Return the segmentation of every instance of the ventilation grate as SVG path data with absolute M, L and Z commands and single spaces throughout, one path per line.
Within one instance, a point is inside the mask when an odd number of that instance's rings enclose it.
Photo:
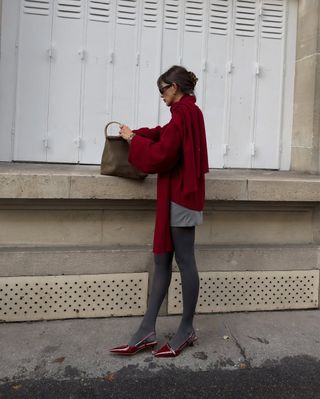
M 167 29 L 176 30 L 178 29 L 179 17 L 179 1 L 177 0 L 166 0 L 165 4 L 164 17 L 164 27 Z
M 227 35 L 229 31 L 230 11 L 231 7 L 230 0 L 216 0 L 210 2 L 209 26 L 209 32 L 212 34 L 223 35 Z
M 108 23 L 110 20 L 110 0 L 90 0 L 89 7 L 89 19 L 93 21 L 102 22 Z
M 135 0 L 120 0 L 118 1 L 117 10 L 117 23 L 120 24 L 131 25 L 135 25 L 136 23 L 136 13 L 137 1 Z
M 144 2 L 143 15 L 143 22 L 145 27 L 151 27 L 153 28 L 157 26 L 159 7 L 158 4 L 158 0 L 145 0 Z
M 254 36 L 256 29 L 256 0 L 236 0 L 236 17 L 235 26 L 236 24 L 235 31 L 237 36 Z
M 200 273 L 200 290 L 197 308 L 197 313 L 244 311 L 287 309 L 314 308 L 318 307 L 318 297 L 319 271 L 314 270 L 312 271 L 291 271 L 279 272 L 275 271 L 261 272 L 204 272 Z M 174 273 L 169 291 L 168 308 L 168 314 L 176 314 L 182 312 L 180 273 Z
M 197 32 L 202 32 L 203 28 L 203 1 L 201 0 L 187 0 L 186 2 L 185 15 L 185 29 L 186 31 Z
M 275 39 L 281 39 L 283 35 L 284 13 L 284 5 L 283 0 L 266 0 L 263 2 L 262 17 L 262 37 L 266 38 Z
M 147 295 L 148 273 L 139 273 L 129 274 L 82 275 L 62 276 L 11 277 L 0 278 L 0 319 L 6 321 L 15 321 L 88 317 L 100 317 L 134 315 L 143 315 L 146 309 Z
M 50 8 L 49 1 L 50 0 L 36 0 L 38 1 L 32 0 L 24 0 L 24 4 L 23 11 L 25 14 L 40 15 L 45 16 L 49 15 Z
M 57 6 L 57 13 L 58 17 L 62 18 L 75 19 L 79 19 L 81 18 L 82 6 L 82 0 L 59 0 Z

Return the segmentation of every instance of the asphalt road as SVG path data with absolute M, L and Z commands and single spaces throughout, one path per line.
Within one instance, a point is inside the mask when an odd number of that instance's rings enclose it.
M 158 399 L 163 398 L 187 399 L 191 398 L 232 399 L 252 398 L 257 399 L 315 399 L 320 398 L 320 362 L 308 356 L 297 356 L 290 358 L 285 358 L 279 363 L 261 368 L 229 370 L 221 370 L 199 371 L 183 370 L 173 367 L 155 371 L 149 370 L 144 372 L 133 366 L 124 368 L 117 372 L 98 379 L 78 379 L 60 380 L 46 379 L 3 382 L 0 386 L 0 399 L 18 398 L 47 399 L 82 399 L 105 398 L 124 399 L 137 398 Z

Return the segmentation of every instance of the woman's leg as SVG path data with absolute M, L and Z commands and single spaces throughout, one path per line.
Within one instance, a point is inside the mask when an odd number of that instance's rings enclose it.
M 178 329 L 176 333 L 169 343 L 174 350 L 183 344 L 190 335 L 193 330 L 193 320 L 199 293 L 199 277 L 195 259 L 194 251 L 195 227 L 171 227 L 172 237 L 174 245 L 175 255 L 176 261 L 180 271 L 182 287 L 183 307 L 183 315 Z
M 155 266 L 152 287 L 147 310 L 144 316 L 141 324 L 138 330 L 131 338 L 129 345 L 132 346 L 140 341 L 150 333 L 155 330 L 156 319 L 161 305 L 166 295 L 171 281 L 172 269 L 172 263 L 173 253 L 171 252 L 161 254 L 154 254 L 154 260 Z

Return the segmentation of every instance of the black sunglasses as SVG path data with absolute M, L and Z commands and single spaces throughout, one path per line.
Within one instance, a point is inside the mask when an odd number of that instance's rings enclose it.
M 168 84 L 164 86 L 160 87 L 159 86 L 159 91 L 162 96 L 166 90 L 173 85 L 171 84 L 173 83 L 169 84 Z

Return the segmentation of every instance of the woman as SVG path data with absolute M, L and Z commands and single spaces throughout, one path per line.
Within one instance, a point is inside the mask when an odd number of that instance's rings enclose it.
M 180 66 L 174 66 L 159 77 L 157 83 L 163 101 L 170 107 L 172 118 L 168 124 L 151 129 L 143 128 L 133 131 L 123 124 L 120 128 L 120 135 L 130 143 L 129 156 L 130 163 L 140 170 L 147 173 L 157 173 L 157 201 L 156 220 L 153 246 L 155 269 L 150 297 L 147 310 L 140 326 L 127 345 L 110 349 L 113 354 L 131 355 L 143 349 L 150 349 L 157 345 L 155 330 L 156 319 L 161 305 L 167 293 L 171 279 L 173 253 L 181 274 L 183 304 L 183 314 L 178 330 L 169 342 L 153 354 L 157 357 L 176 357 L 185 348 L 192 345 L 197 338 L 192 324 L 199 292 L 199 278 L 194 253 L 195 226 L 202 223 L 202 213 L 205 195 L 205 175 L 208 171 L 208 162 L 204 122 L 202 112 L 195 103 L 194 89 L 198 79 L 193 73 Z

